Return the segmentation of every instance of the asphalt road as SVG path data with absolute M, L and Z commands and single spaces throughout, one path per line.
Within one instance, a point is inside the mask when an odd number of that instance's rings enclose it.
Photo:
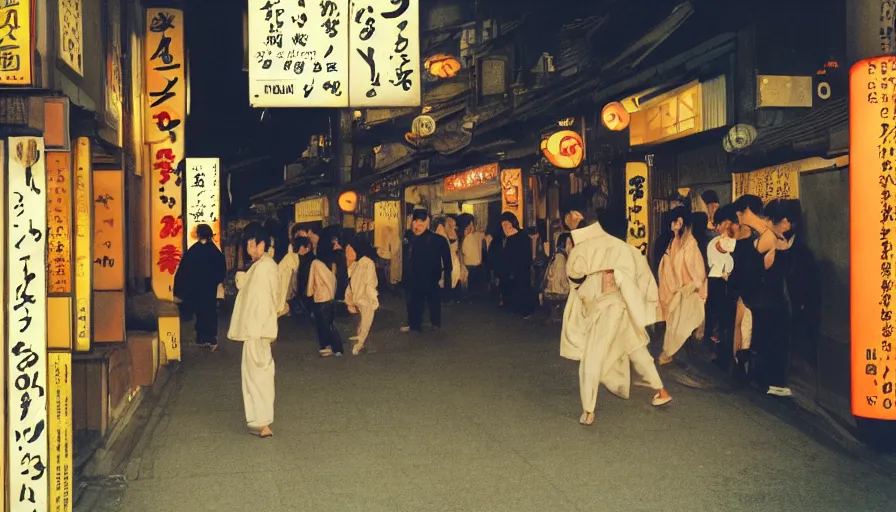
M 319 359 L 310 322 L 292 317 L 281 320 L 281 337 L 275 346 L 277 397 L 273 439 L 261 440 L 246 433 L 240 387 L 240 345 L 224 342 L 216 354 L 186 349 L 182 377 L 140 463 L 139 477 L 108 493 L 108 501 L 92 510 L 137 512 L 206 511 L 362 511 L 366 512 L 505 511 L 896 511 L 896 482 L 862 461 L 820 443 L 745 399 L 719 391 L 684 387 L 666 378 L 675 401 L 661 410 L 650 406 L 651 391 L 637 387 L 627 402 L 601 389 L 595 426 L 580 427 L 576 364 L 558 357 L 558 328 L 516 319 L 488 304 L 454 305 L 445 310 L 445 326 L 438 334 L 400 335 L 403 303 L 387 299 L 377 317 L 371 342 L 378 352 L 357 357 Z M 350 335 L 347 319 L 342 320 L 345 339 Z

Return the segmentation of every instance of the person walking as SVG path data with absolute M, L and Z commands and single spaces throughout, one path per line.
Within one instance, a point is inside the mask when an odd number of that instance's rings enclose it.
M 353 355 L 359 355 L 365 348 L 376 310 L 379 306 L 378 292 L 377 290 L 378 282 L 376 266 L 373 260 L 374 250 L 367 241 L 359 237 L 346 245 L 345 252 L 348 268 L 349 283 L 345 295 L 345 302 L 350 313 L 359 315 L 359 321 L 356 336 L 349 339 L 356 342 L 351 350 Z
M 251 433 L 262 438 L 268 438 L 273 436 L 270 426 L 274 421 L 275 367 L 270 346 L 278 336 L 278 316 L 279 278 L 277 265 L 268 253 L 270 237 L 260 225 L 253 223 L 248 226 L 245 233 L 247 251 L 253 262 L 246 274 L 238 274 L 236 282 L 238 291 L 227 337 L 232 340 L 243 343 L 241 368 L 242 390 L 247 424 Z
M 443 279 L 445 283 L 450 283 L 453 268 L 449 245 L 445 237 L 438 235 L 427 229 L 429 216 L 426 210 L 415 210 L 412 215 L 412 227 L 407 234 L 403 250 L 403 282 L 407 308 L 408 324 L 400 328 L 401 332 L 422 331 L 422 321 L 425 304 L 429 305 L 431 325 L 435 328 L 441 328 L 441 310 L 439 281 Z
M 218 319 L 217 314 L 217 295 L 218 287 L 226 278 L 226 262 L 223 254 L 213 241 L 214 235 L 210 226 L 206 224 L 199 224 L 196 229 L 199 241 L 193 244 L 183 257 L 175 275 L 174 295 L 180 299 L 185 309 L 195 314 L 196 344 L 208 348 L 213 352 L 217 350 Z
M 313 314 L 319 339 L 319 355 L 323 357 L 338 356 L 343 356 L 343 346 L 340 335 L 334 323 L 336 304 L 336 292 L 337 284 L 335 275 L 323 261 L 316 258 L 311 261 L 307 286 L 305 293 L 313 302 Z M 311 239 L 300 237 L 295 240 L 295 249 L 300 257 L 311 254 L 312 248 Z

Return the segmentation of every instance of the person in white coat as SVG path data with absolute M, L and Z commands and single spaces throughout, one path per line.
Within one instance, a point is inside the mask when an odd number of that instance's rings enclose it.
M 647 348 L 649 339 L 646 327 L 658 320 L 658 290 L 647 261 L 636 248 L 606 233 L 598 222 L 572 232 L 574 246 L 567 261 L 567 275 L 571 282 L 570 292 L 565 309 L 561 340 L 561 357 L 579 361 L 580 396 L 583 411 L 579 422 L 584 425 L 593 425 L 599 385 L 603 384 L 613 393 L 621 398 L 629 399 L 631 383 L 631 366 L 655 393 L 651 404 L 659 407 L 673 400 L 665 389 L 653 360 Z
M 359 315 L 359 321 L 356 336 L 349 338 L 355 342 L 352 349 L 352 355 L 358 355 L 365 349 L 375 313 L 379 306 L 378 291 L 377 292 L 378 282 L 376 267 L 372 257 L 375 253 L 369 243 L 359 237 L 346 245 L 345 251 L 348 267 L 349 284 L 345 294 L 345 302 L 350 313 Z
M 237 276 L 238 291 L 227 336 L 231 340 L 243 343 L 241 369 L 242 387 L 247 425 L 253 434 L 263 438 L 274 436 L 270 426 L 274 421 L 275 367 L 270 346 L 278 336 L 278 308 L 279 290 L 278 267 L 268 252 L 269 236 L 260 225 L 252 224 L 245 230 L 246 248 L 253 262 L 246 274 Z

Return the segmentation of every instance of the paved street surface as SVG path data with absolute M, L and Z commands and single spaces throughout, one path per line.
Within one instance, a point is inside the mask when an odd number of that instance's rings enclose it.
M 275 438 L 263 441 L 246 433 L 240 387 L 240 345 L 224 342 L 218 354 L 186 350 L 182 380 L 142 459 L 139 477 L 101 509 L 131 512 L 268 511 L 363 512 L 500 511 L 873 511 L 896 510 L 896 483 L 862 462 L 825 446 L 740 397 L 713 390 L 690 389 L 666 380 L 676 401 L 662 410 L 649 406 L 650 391 L 637 387 L 631 400 L 623 401 L 601 390 L 596 424 L 588 429 L 578 424 L 577 365 L 558 356 L 558 329 L 514 319 L 491 305 L 454 305 L 446 310 L 443 332 L 418 336 L 398 334 L 402 302 L 387 299 L 377 317 L 372 340 L 378 352 L 358 357 L 319 359 L 310 322 L 292 317 L 281 321 L 281 338 L 273 349 L 277 367 Z M 348 319 L 342 319 L 346 339 L 349 334 Z

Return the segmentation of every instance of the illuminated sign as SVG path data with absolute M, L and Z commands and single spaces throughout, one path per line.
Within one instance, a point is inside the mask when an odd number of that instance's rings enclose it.
M 445 178 L 444 183 L 444 192 L 456 192 L 466 190 L 498 179 L 499 169 L 498 163 L 489 165 L 481 166 L 458 173 Z
M 356 108 L 397 107 L 416 107 L 421 105 L 421 98 L 419 0 L 371 0 L 356 4 L 357 8 L 351 13 L 352 21 L 350 28 L 350 65 L 352 76 L 349 89 L 350 105 Z
M 220 174 L 220 164 L 218 158 L 187 158 L 186 163 L 186 215 L 187 249 L 198 241 L 197 228 L 198 224 L 206 224 L 210 226 L 214 234 L 214 242 L 220 249 L 220 188 L 219 184 Z
M 78 75 L 83 77 L 84 73 L 83 52 L 83 27 L 82 0 L 58 0 L 58 15 L 59 59 Z
M 858 417 L 896 421 L 896 358 L 893 351 L 896 304 L 893 300 L 896 262 L 896 220 L 892 214 L 896 201 L 896 142 L 893 117 L 896 107 L 896 97 L 892 93 L 892 82 L 896 75 L 896 56 L 867 59 L 856 64 L 850 70 L 850 101 L 849 124 L 850 148 L 850 285 L 851 357 L 851 413 Z
M 50 353 L 48 359 L 49 390 L 47 403 L 49 412 L 49 461 L 47 465 L 50 484 L 50 512 L 72 512 L 74 500 L 73 477 L 73 405 L 71 371 L 72 367 L 72 353 Z
M 522 183 L 522 174 L 521 169 L 506 169 L 501 172 L 500 178 L 502 190 L 502 212 L 511 212 L 515 214 L 521 226 L 523 224 L 523 215 L 524 209 Z
M 47 213 L 45 156 L 43 139 L 36 137 L 9 137 L 9 145 L 6 226 L 9 243 L 6 249 L 6 306 L 7 310 L 6 397 L 8 473 L 9 504 L 11 510 L 48 510 L 49 475 L 47 471 L 49 435 L 47 424 L 47 322 L 46 243 Z
M 248 0 L 249 102 L 253 107 L 321 107 L 340 108 L 349 106 L 348 82 L 349 78 L 348 2 L 327 0 L 310 2 L 273 2 L 266 0 Z
M 649 242 L 649 194 L 648 167 L 646 163 L 640 162 L 628 162 L 626 166 L 625 175 L 627 220 L 628 224 L 626 238 L 627 243 L 637 248 L 646 256 L 648 252 Z
M 760 197 L 764 203 L 777 199 L 799 199 L 799 181 L 800 167 L 794 163 L 787 163 L 745 173 L 740 173 L 732 175 L 732 202 L 743 195 L 754 195 Z
M 184 20 L 182 11 L 168 8 L 151 8 L 146 10 L 145 63 L 146 94 L 144 107 L 145 141 L 150 147 L 151 181 L 152 284 L 155 295 L 162 300 L 173 301 L 174 276 L 183 253 L 183 207 L 181 203 L 186 109 L 186 97 L 184 47 Z
M 585 155 L 583 138 L 576 132 L 571 130 L 563 130 L 554 133 L 542 140 L 541 149 L 545 157 L 556 167 L 563 169 L 573 169 L 579 166 L 582 162 Z
M 0 481 L 6 485 L 6 475 L 7 455 L 5 438 L 0 443 Z M 4 139 L 0 138 L 0 172 L 2 172 L 2 176 L 6 176 L 8 169 L 6 165 L 7 153 L 8 146 L 6 146 Z M 0 208 L 0 233 L 6 240 L 6 215 L 5 208 Z M 0 358 L 0 378 L 6 386 L 6 370 L 5 353 L 4 357 Z M 5 435 L 6 429 L 6 410 L 4 407 L 3 414 L 0 414 L 0 435 Z M 6 499 L 8 492 L 8 486 L 0 498 L 0 512 L 6 511 Z M 0 347 L 5 351 L 6 343 L 6 329 L 0 329 Z M 0 177 L 0 197 L 5 197 L 6 189 L 6 179 Z M 0 290 L 6 291 L 5 270 L 0 272 Z M 5 261 L 6 253 L 6 244 L 0 244 L 0 261 Z
M 76 140 L 75 155 L 75 262 L 75 347 L 77 351 L 90 351 L 92 328 L 91 324 L 93 253 L 93 207 L 90 144 L 89 139 L 83 137 Z
M 125 254 L 124 231 L 125 220 L 124 189 L 124 176 L 122 170 L 93 170 L 93 202 L 94 220 L 93 289 L 103 291 L 116 291 L 125 289 Z
M 631 116 L 621 103 L 614 102 L 606 105 L 602 110 L 602 121 L 605 126 L 612 131 L 621 131 L 626 129 L 629 125 L 631 120 Z
M 298 223 L 315 222 L 323 221 L 328 214 L 328 206 L 325 198 L 321 197 L 310 199 L 300 201 L 295 204 L 295 213 L 294 222 Z
M 427 58 L 424 63 L 425 70 L 433 76 L 439 78 L 454 78 L 462 67 L 458 59 L 449 55 L 440 53 Z
M 4 23 L 0 29 L 0 46 L 2 50 L 0 57 L 0 85 L 32 86 L 32 29 L 33 25 L 31 17 L 32 5 L 31 0 L 19 0 L 15 2 L 5 1 L 0 3 L 0 19 Z
M 352 191 L 346 191 L 341 194 L 338 198 L 337 203 L 341 211 L 346 213 L 350 213 L 354 212 L 357 208 L 358 204 L 358 196 L 356 192 Z
M 48 248 L 48 293 L 53 294 L 70 294 L 72 290 L 72 195 L 71 154 L 67 152 L 46 152 L 47 182 Z
M 181 361 L 180 326 L 180 317 L 162 317 L 161 315 L 158 319 L 158 330 L 160 338 L 160 342 L 164 349 L 167 361 Z

